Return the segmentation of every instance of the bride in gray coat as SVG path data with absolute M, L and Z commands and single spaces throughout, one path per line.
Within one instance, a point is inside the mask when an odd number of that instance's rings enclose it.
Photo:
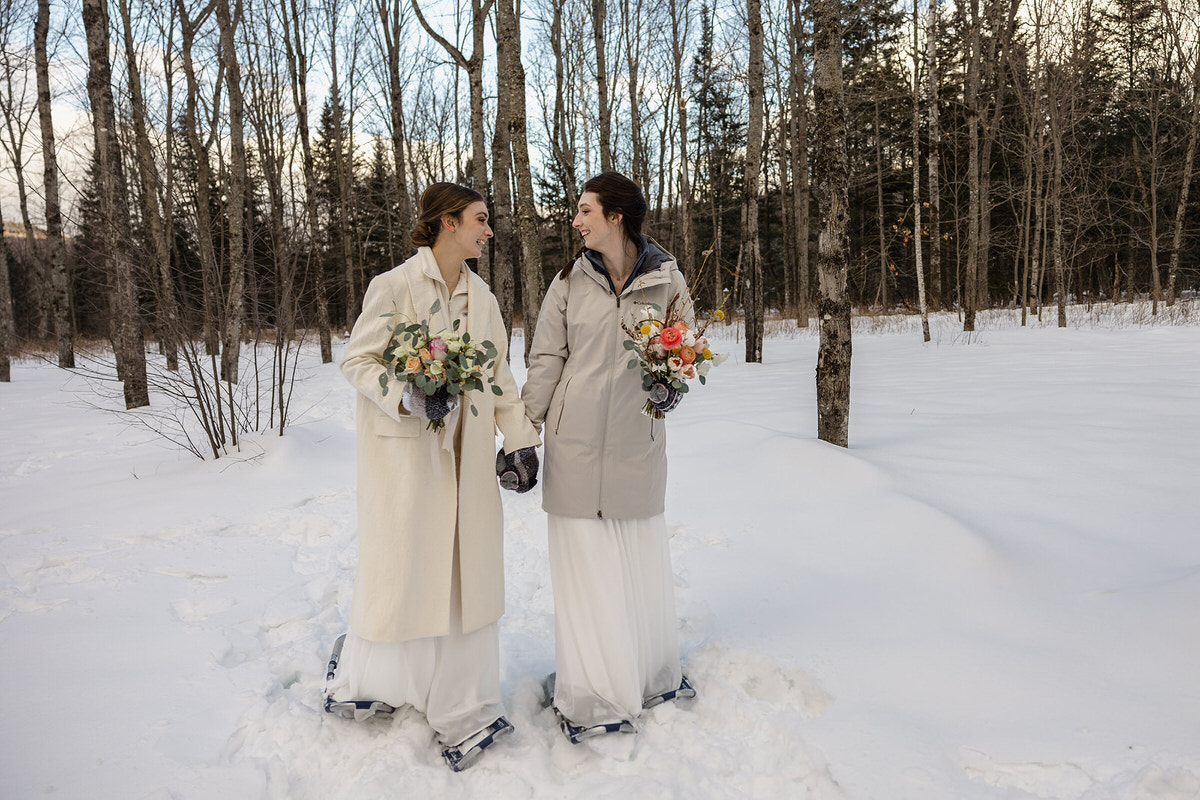
M 665 310 L 674 299 L 690 318 L 692 306 L 685 281 L 674 259 L 640 231 L 647 207 L 639 186 L 619 173 L 603 172 L 584 184 L 573 225 L 583 236 L 583 252 L 552 281 L 541 307 L 522 396 L 529 419 L 544 431 L 543 508 L 548 514 L 550 564 L 556 615 L 556 672 L 546 689 L 572 742 L 604 732 L 634 732 L 640 710 L 663 700 L 695 694 L 682 674 L 678 650 L 672 576 L 664 511 L 667 470 L 664 421 L 642 413 L 647 398 L 638 369 L 629 369 L 623 324 L 633 326 L 648 303 Z M 679 400 L 671 396 L 659 406 L 665 412 Z

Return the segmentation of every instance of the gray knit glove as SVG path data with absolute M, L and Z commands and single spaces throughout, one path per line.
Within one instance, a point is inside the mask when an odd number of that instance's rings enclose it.
M 654 382 L 649 391 L 649 401 L 655 408 L 664 413 L 671 411 L 680 404 L 683 394 L 669 384 L 661 382 Z
M 537 485 L 537 473 L 539 466 L 539 460 L 534 447 L 526 447 L 517 450 L 510 454 L 505 454 L 503 449 L 498 451 L 496 461 L 496 470 L 502 488 L 521 493 L 527 492 Z
M 457 404 L 458 400 L 457 396 L 450 396 L 444 388 L 437 391 L 432 395 L 428 395 L 422 390 L 414 387 L 412 383 L 406 383 L 401 400 L 401 405 L 412 414 L 431 421 L 441 420 L 450 413 Z

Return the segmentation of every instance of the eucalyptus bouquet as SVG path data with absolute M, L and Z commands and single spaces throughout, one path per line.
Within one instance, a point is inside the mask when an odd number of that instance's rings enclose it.
M 460 320 L 455 320 L 450 331 L 431 332 L 428 320 L 404 325 L 398 324 L 392 328 L 391 338 L 382 355 L 384 370 L 378 379 L 385 397 L 393 380 L 413 385 L 410 391 L 420 391 L 431 397 L 468 399 L 467 391 L 482 391 L 486 381 L 494 395 L 502 395 L 502 389 L 494 383 L 491 369 L 497 356 L 497 349 L 490 340 L 475 342 L 466 331 L 459 335 Z M 439 430 L 445 427 L 444 418 L 429 421 L 427 429 Z M 440 301 L 435 301 L 429 312 L 430 319 L 440 311 Z M 469 407 L 474 416 L 479 413 L 472 402 Z M 388 317 L 395 316 L 389 313 L 381 316 Z

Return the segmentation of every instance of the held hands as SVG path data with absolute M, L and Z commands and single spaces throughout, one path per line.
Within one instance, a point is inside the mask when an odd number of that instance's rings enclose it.
M 451 412 L 458 403 L 458 398 L 440 390 L 432 395 L 427 395 L 423 390 L 414 390 L 413 384 L 405 384 L 401 399 L 401 404 L 404 409 L 415 415 L 431 421 L 441 420 Z
M 522 493 L 526 492 L 537 485 L 537 473 L 539 466 L 539 460 L 534 447 L 526 447 L 517 450 L 510 454 L 505 454 L 503 449 L 498 451 L 496 459 L 496 470 L 502 488 Z
M 679 405 L 683 397 L 682 393 L 668 384 L 656 381 L 649 390 L 649 402 L 661 412 L 665 413 L 671 411 Z

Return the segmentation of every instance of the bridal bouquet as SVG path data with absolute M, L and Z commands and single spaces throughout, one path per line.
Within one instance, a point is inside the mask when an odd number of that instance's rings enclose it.
M 485 380 L 495 395 L 502 395 L 502 389 L 493 383 L 491 369 L 497 356 L 497 349 L 491 341 L 475 342 L 466 331 L 458 335 L 460 320 L 455 320 L 451 331 L 431 333 L 427 321 L 392 327 L 391 339 L 381 355 L 385 369 L 378 379 L 386 397 L 391 380 L 412 384 L 411 391 L 422 391 L 428 396 L 464 398 L 469 391 L 482 391 Z M 429 421 L 427 428 L 435 431 L 446 427 L 443 419 Z M 440 311 L 440 301 L 436 301 L 430 311 L 430 318 Z M 470 404 L 471 414 L 478 415 L 477 408 Z
M 653 304 L 645 304 L 637 313 L 634 326 L 621 324 L 628 337 L 623 346 L 635 356 L 626 365 L 631 369 L 641 366 L 643 387 L 651 394 L 642 412 L 654 418 L 663 419 L 665 411 L 674 407 L 672 397 L 688 392 L 688 380 L 697 379 L 703 385 L 710 368 L 725 361 L 727 354 L 713 354 L 704 333 L 707 323 L 703 323 L 694 329 L 684 320 L 681 307 L 685 303 L 677 294 L 664 310 Z M 713 316 L 718 320 L 723 318 L 723 312 L 718 309 Z

